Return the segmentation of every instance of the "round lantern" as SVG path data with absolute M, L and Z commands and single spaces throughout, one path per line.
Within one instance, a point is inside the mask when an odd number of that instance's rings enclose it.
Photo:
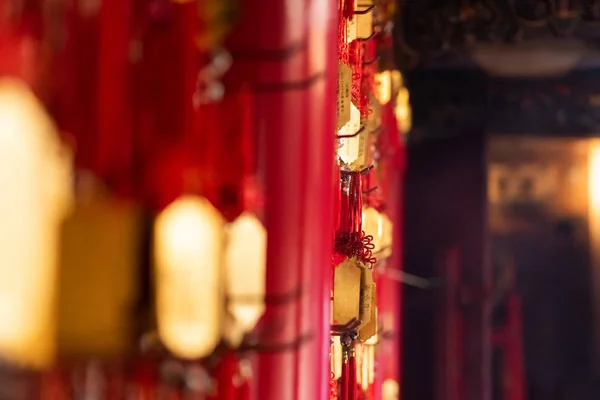
M 44 367 L 52 361 L 55 349 L 55 320 L 54 316 L 55 290 L 60 225 L 68 210 L 72 197 L 71 154 L 62 144 L 54 125 L 41 104 L 29 88 L 20 81 L 5 78 L 0 81 L 0 184 L 4 190 L 0 200 L 0 218 L 2 224 L 0 238 L 0 356 L 17 364 L 32 367 Z
M 227 245 L 225 251 L 225 287 L 228 298 L 227 303 L 227 309 L 242 333 L 247 333 L 253 329 L 264 312 L 265 308 L 264 298 L 265 294 L 266 258 L 267 234 L 266 230 L 258 218 L 253 213 L 245 212 L 230 224 L 227 230 Z
M 223 231 L 224 221 L 216 209 L 204 198 L 190 195 L 181 197 L 167 207 L 157 218 L 155 228 L 156 306 L 159 336 L 167 348 L 177 356 L 186 359 L 196 359 L 210 355 L 219 341 L 221 333 L 222 293 L 221 269 L 223 248 Z

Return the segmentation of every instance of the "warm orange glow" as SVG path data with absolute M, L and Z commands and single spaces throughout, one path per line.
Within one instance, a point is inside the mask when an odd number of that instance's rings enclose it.
M 244 333 L 252 330 L 264 312 L 265 308 L 264 298 L 265 290 L 267 231 L 255 215 L 248 213 L 243 213 L 230 225 L 227 236 L 228 242 L 225 257 L 226 283 L 226 291 L 229 298 L 228 305 L 228 310 Z
M 409 132 L 412 127 L 412 110 L 410 104 L 409 93 L 407 88 L 401 87 L 396 98 L 395 110 L 395 114 L 398 125 L 398 129 L 405 134 Z
M 370 339 L 362 345 L 359 346 L 362 354 L 361 359 L 361 371 L 357 371 L 361 377 L 361 385 L 363 390 L 368 390 L 370 386 L 374 384 L 375 378 L 375 347 L 377 342 Z
M 27 86 L 17 80 L 1 79 L 0 86 L 0 185 L 4 190 L 0 199 L 0 253 L 2 258 L 0 264 L 0 356 L 17 364 L 33 367 L 43 367 L 51 362 L 55 351 L 55 292 L 60 224 L 67 212 L 71 199 L 71 154 L 63 147 L 54 125 L 41 104 Z
M 379 102 L 383 105 L 389 103 L 391 99 L 392 93 L 392 80 L 391 71 L 387 70 L 379 73 L 375 75 L 376 91 L 376 96 Z
M 591 269 L 593 282 L 594 294 L 596 297 L 595 305 L 599 303 L 600 294 L 597 289 L 600 287 L 600 141 L 593 139 L 590 143 L 588 159 L 589 161 L 588 178 L 589 210 L 588 220 L 590 245 Z M 596 352 L 600 351 L 600 308 L 595 306 L 595 328 Z
M 392 252 L 393 242 L 393 224 L 387 214 L 383 213 L 381 214 L 382 222 L 382 236 L 381 241 L 382 239 L 381 252 L 382 252 L 381 257 L 385 258 L 390 256 Z
M 398 400 L 399 398 L 399 383 L 391 379 L 387 379 L 383 384 L 382 395 L 382 399 L 385 400 Z
M 340 378 L 342 374 L 342 362 L 343 364 L 342 355 L 342 348 L 339 336 L 333 337 L 332 356 L 332 371 L 334 372 L 334 376 L 336 380 Z
M 223 228 L 224 222 L 219 214 L 206 199 L 194 196 L 185 196 L 180 198 L 166 208 L 157 218 L 155 229 L 156 306 L 157 311 L 159 336 L 169 350 L 179 357 L 190 359 L 200 358 L 210 354 L 220 339 L 222 306 L 221 268 L 223 245 Z
M 362 217 L 363 229 L 367 235 L 373 236 L 373 240 L 374 248 L 373 253 L 377 253 L 381 251 L 384 247 L 384 220 L 382 216 L 374 207 L 368 207 L 363 210 Z

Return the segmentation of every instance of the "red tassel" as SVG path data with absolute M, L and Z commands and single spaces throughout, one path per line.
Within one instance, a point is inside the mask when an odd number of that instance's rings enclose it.
M 349 20 L 353 18 L 354 16 L 354 5 L 355 1 L 353 0 L 341 0 L 343 1 L 342 6 L 343 13 L 343 17 Z
M 348 400 L 357 400 L 357 374 L 356 361 L 354 349 L 353 347 L 349 354 L 348 361 L 348 366 L 349 372 L 348 385 L 349 389 L 348 394 Z
M 345 355 L 342 367 L 342 372 L 340 381 L 340 400 L 349 400 L 349 391 L 350 387 L 349 385 L 350 381 L 349 376 L 350 372 L 348 359 Z

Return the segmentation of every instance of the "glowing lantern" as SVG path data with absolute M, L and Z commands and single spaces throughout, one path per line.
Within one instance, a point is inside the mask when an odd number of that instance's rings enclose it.
M 400 89 L 396 98 L 395 115 L 397 122 L 399 130 L 404 133 L 408 133 L 412 126 L 412 111 L 409 98 L 409 93 L 407 88 L 404 87 Z
M 353 135 L 361 129 L 361 117 L 360 112 L 354 104 L 350 103 L 350 121 L 343 126 L 338 132 L 339 136 L 353 136 L 351 137 L 339 138 L 338 157 L 346 169 L 355 171 L 364 169 L 367 166 L 368 160 L 369 131 L 366 129 L 354 137 Z
M 392 81 L 391 72 L 388 70 L 379 73 L 375 75 L 376 91 L 377 98 L 381 105 L 388 104 L 391 99 L 392 89 Z
M 243 213 L 229 226 L 227 238 L 228 239 L 225 257 L 226 283 L 226 290 L 228 297 L 228 310 L 235 320 L 239 328 L 245 333 L 252 330 L 264 312 L 265 308 L 264 300 L 265 290 L 266 256 L 267 236 L 265 228 L 255 215 L 248 213 Z
M 385 213 L 381 213 L 382 224 L 381 253 L 380 258 L 385 258 L 390 256 L 392 252 L 393 242 L 393 224 L 390 219 Z
M 177 356 L 188 359 L 200 358 L 210 354 L 220 339 L 222 306 L 222 293 L 220 272 L 223 250 L 223 220 L 217 210 L 204 198 L 193 196 L 183 196 L 168 206 L 157 218 L 155 229 L 156 302 L 158 325 L 158 333 L 167 348 Z
M 51 362 L 55 351 L 55 284 L 57 268 L 60 225 L 67 212 L 72 198 L 71 154 L 61 143 L 55 127 L 41 104 L 25 84 L 11 79 L 1 79 L 0 84 L 0 185 L 4 190 L 0 200 L 0 252 L 2 259 L 0 266 L 0 351 L 2 357 L 18 364 L 33 367 L 42 367 Z
M 398 400 L 399 398 L 400 390 L 398 382 L 395 381 L 391 379 L 387 379 L 383 384 L 382 391 L 382 399 L 385 400 Z
M 383 249 L 384 243 L 384 222 L 382 216 L 374 207 L 368 207 L 363 210 L 362 217 L 363 229 L 367 235 L 373 236 L 373 240 L 372 242 L 374 245 L 373 253 L 378 253 Z
M 361 346 L 362 353 L 361 372 L 361 385 L 363 390 L 367 391 L 372 384 L 373 386 L 375 379 L 375 350 L 378 340 L 377 336 L 374 336 L 366 342 Z

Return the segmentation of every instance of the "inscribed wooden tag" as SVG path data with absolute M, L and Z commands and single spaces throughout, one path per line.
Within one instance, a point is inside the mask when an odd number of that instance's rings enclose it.
M 353 319 L 359 319 L 360 315 L 361 285 L 361 280 L 362 270 L 357 259 L 353 258 L 344 261 L 335 268 L 334 277 L 333 312 L 333 319 L 335 324 L 345 324 L 349 322 Z
M 377 307 L 377 303 L 376 284 L 372 282 L 371 289 L 371 314 L 370 321 L 359 329 L 359 340 L 364 342 L 369 339 L 377 333 L 378 324 Z
M 372 296 L 373 276 L 373 272 L 366 265 L 361 263 L 361 268 L 360 295 L 360 301 L 359 314 L 361 322 L 361 326 L 364 326 L 370 322 L 371 318 Z
M 351 116 L 350 111 L 351 96 L 352 76 L 352 69 L 347 65 L 340 62 L 338 69 L 337 101 L 337 128 L 338 130 L 350 121 Z
M 356 21 L 356 25 L 357 37 L 362 38 L 367 38 L 372 34 L 373 30 L 373 15 L 370 11 L 369 13 L 360 15 L 359 14 L 355 15 Z

